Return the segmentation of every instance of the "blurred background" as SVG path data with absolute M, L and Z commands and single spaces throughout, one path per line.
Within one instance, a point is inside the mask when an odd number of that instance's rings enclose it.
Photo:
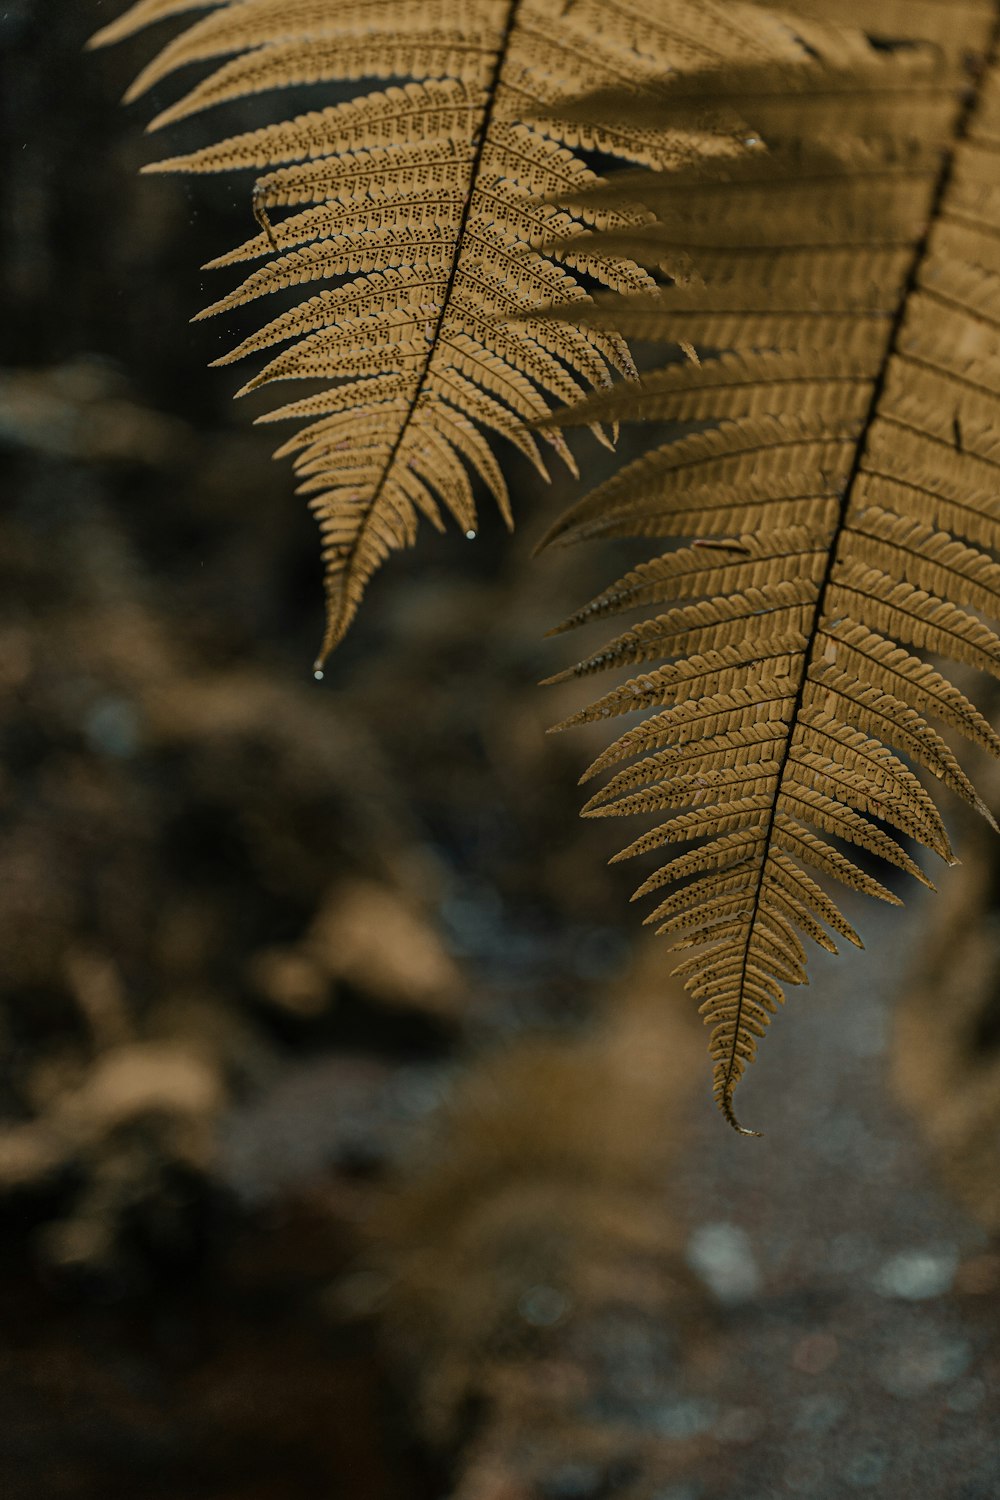
M 521 529 L 513 541 L 487 512 L 476 542 L 432 535 L 384 570 L 321 685 L 308 670 L 322 628 L 319 550 L 312 522 L 248 402 L 231 405 L 237 374 L 205 367 L 239 330 L 187 321 L 216 290 L 197 266 L 251 232 L 248 193 L 235 181 L 140 178 L 145 117 L 115 103 L 150 44 L 84 57 L 82 44 L 109 8 L 13 0 L 0 13 L 3 109 L 0 694 L 0 1489 L 7 1500 L 94 1500 L 121 1486 L 136 1500 L 271 1500 L 339 1495 L 349 1500 L 765 1500 L 778 1495 L 994 1500 L 1000 1495 L 1000 867 L 995 839 L 946 808 L 964 862 L 930 899 L 910 888 L 905 912 L 849 907 L 869 951 L 816 962 L 741 1089 L 742 1113 L 766 1138 L 738 1140 L 713 1111 L 704 1035 L 629 903 L 630 873 L 605 861 L 621 841 L 613 825 L 577 821 L 577 778 L 597 741 L 543 732 L 582 701 L 575 688 L 536 688 L 570 653 L 543 633 L 605 581 L 628 551 L 529 555 L 546 524 L 577 492 L 566 476 L 544 491 L 516 458 L 509 465 Z M 590 479 L 610 461 L 587 437 L 576 448 Z M 1000 812 L 1000 775 L 984 765 L 980 784 Z

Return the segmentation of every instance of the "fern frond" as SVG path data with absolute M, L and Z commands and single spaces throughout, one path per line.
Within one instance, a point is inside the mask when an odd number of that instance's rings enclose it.
M 565 629 L 643 606 L 662 610 L 628 629 L 560 678 L 641 663 L 653 664 L 565 724 L 652 709 L 598 758 L 588 773 L 614 772 L 583 810 L 593 815 L 671 812 L 669 819 L 631 842 L 620 859 L 699 841 L 644 879 L 636 894 L 671 891 L 647 919 L 692 952 L 680 969 L 710 1028 L 716 1102 L 737 1130 L 733 1092 L 788 985 L 807 982 L 800 934 L 832 950 L 833 934 L 860 941 L 823 886 L 830 881 L 898 905 L 897 895 L 870 872 L 869 855 L 929 883 L 898 835 L 954 861 L 940 811 L 914 772 L 922 768 L 989 819 L 990 815 L 932 719 L 996 754 L 1000 739 L 965 694 L 919 652 L 1000 674 L 1000 528 L 1000 194 L 994 186 L 1000 134 L 1000 71 L 992 54 L 1000 28 L 994 4 L 879 6 L 876 26 L 938 44 L 936 65 L 919 49 L 828 71 L 819 62 L 776 100 L 767 89 L 755 112 L 752 73 L 719 81 L 760 130 L 762 146 L 747 159 L 650 177 L 640 194 L 656 220 L 577 238 L 667 269 L 672 279 L 642 305 L 613 297 L 560 316 L 697 352 L 549 419 L 560 424 L 613 419 L 703 424 L 626 465 L 555 524 L 548 542 L 624 536 L 667 539 L 669 551 L 632 569 L 568 620 Z M 586 205 L 613 211 L 617 193 L 638 193 L 633 174 L 597 189 Z M 671 83 L 642 109 L 647 125 L 665 123 L 678 101 Z M 824 3 L 794 10 L 866 24 L 863 6 Z M 961 57 L 991 52 L 968 84 Z
M 298 287 L 303 298 L 215 362 L 223 365 L 283 345 L 238 394 L 284 380 L 322 381 L 326 388 L 276 415 L 322 417 L 302 443 L 285 444 L 322 531 L 329 617 L 316 669 L 348 628 L 370 576 L 391 551 L 412 542 L 421 516 L 438 525 L 442 509 L 472 537 L 477 528 L 473 475 L 511 522 L 511 505 L 502 472 L 480 430 L 508 437 L 544 474 L 532 423 L 554 403 L 571 403 L 610 385 L 611 372 L 635 373 L 624 340 L 613 330 L 543 321 L 536 315 L 555 304 L 585 302 L 593 280 L 617 293 L 649 293 L 655 281 L 625 250 L 582 244 L 553 249 L 590 231 L 635 232 L 651 214 L 630 204 L 572 212 L 545 200 L 578 196 L 599 182 L 579 153 L 593 150 L 646 169 L 679 166 L 706 152 L 726 156 L 741 148 L 733 110 L 712 110 L 693 92 L 667 123 L 586 117 L 563 104 L 609 86 L 640 92 L 668 73 L 707 72 L 736 61 L 802 62 L 805 47 L 786 22 L 749 4 L 707 0 L 573 0 L 242 0 L 195 6 L 184 0 L 143 0 L 92 39 L 104 44 L 191 9 L 207 11 L 159 50 L 125 95 L 137 100 L 177 71 L 197 65 L 210 70 L 151 123 L 154 130 L 257 93 L 365 78 L 408 80 L 345 102 L 221 139 L 146 168 L 158 172 L 252 171 L 248 192 L 260 232 L 210 263 L 216 267 L 263 261 L 235 288 L 199 315 L 217 316 Z M 548 432 L 545 440 L 573 467 L 563 437 Z

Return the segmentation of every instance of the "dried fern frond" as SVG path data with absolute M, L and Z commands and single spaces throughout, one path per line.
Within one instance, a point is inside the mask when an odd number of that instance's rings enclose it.
M 751 69 L 737 82 L 741 111 L 761 124 L 762 147 L 748 160 L 648 181 L 642 197 L 660 213 L 656 224 L 592 235 L 586 243 L 683 269 L 650 307 L 607 299 L 587 323 L 689 348 L 697 353 L 552 419 L 561 423 L 622 419 L 702 424 L 624 467 L 556 524 L 549 540 L 631 536 L 670 539 L 671 550 L 629 572 L 566 622 L 571 626 L 645 605 L 660 608 L 560 677 L 625 666 L 641 670 L 566 723 L 654 710 L 606 751 L 586 773 L 615 772 L 586 806 L 588 815 L 667 814 L 666 822 L 631 841 L 623 859 L 681 842 L 690 847 L 645 879 L 636 894 L 660 897 L 648 920 L 690 954 L 678 968 L 710 1027 L 716 1102 L 737 1130 L 732 1093 L 788 986 L 806 982 L 804 935 L 830 950 L 834 935 L 861 942 L 823 886 L 830 880 L 898 904 L 898 897 L 870 872 L 869 854 L 925 880 L 898 835 L 954 860 L 940 813 L 913 770 L 922 767 L 980 813 L 990 816 L 932 720 L 999 754 L 1000 739 L 963 691 L 921 657 L 925 652 L 999 676 L 1000 547 L 1000 72 L 994 60 L 967 74 L 960 56 L 991 51 L 1000 27 L 997 6 L 925 4 L 912 8 L 924 38 L 948 43 L 929 72 L 924 54 L 890 52 L 850 74 L 819 66 L 779 99 L 765 86 L 755 111 Z M 669 86 L 642 111 L 650 125 L 668 119 L 678 100 Z M 594 197 L 606 211 L 615 207 L 613 184 Z M 838 13 L 856 21 L 863 8 L 843 0 Z
M 316 668 L 345 633 L 369 578 L 391 550 L 412 543 L 421 516 L 440 528 L 442 508 L 472 537 L 477 527 L 474 480 L 479 480 L 509 522 L 512 513 L 504 477 L 484 433 L 505 436 L 546 474 L 529 422 L 633 369 L 626 346 L 615 332 L 543 322 L 535 315 L 555 303 L 586 300 L 585 279 L 633 294 L 653 285 L 627 253 L 542 251 L 582 229 L 636 229 L 649 215 L 626 205 L 573 215 L 544 200 L 577 193 L 597 181 L 578 153 L 591 150 L 657 169 L 736 148 L 725 124 L 694 97 L 665 125 L 558 117 L 562 101 L 613 85 L 634 91 L 671 72 L 712 69 L 732 59 L 802 59 L 803 43 L 787 24 L 747 4 L 703 0 L 367 0 L 141 0 L 92 40 L 99 45 L 194 8 L 209 11 L 162 48 L 125 95 L 132 101 L 189 64 L 211 64 L 212 70 L 151 123 L 154 129 L 262 91 L 364 78 L 412 80 L 224 139 L 146 168 L 158 172 L 252 171 L 252 206 L 261 231 L 212 266 L 264 260 L 240 286 L 205 309 L 204 318 L 301 285 L 304 297 L 216 362 L 222 364 L 284 345 L 240 393 L 281 380 L 323 381 L 323 387 L 261 418 L 306 421 L 303 429 L 277 452 L 290 455 L 321 529 L 327 568 L 328 624 Z M 572 470 L 574 462 L 560 433 L 546 438 Z

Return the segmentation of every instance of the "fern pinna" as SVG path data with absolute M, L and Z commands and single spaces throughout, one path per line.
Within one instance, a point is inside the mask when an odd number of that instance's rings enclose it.
M 161 19 L 194 9 L 211 10 L 163 48 L 125 96 L 133 100 L 183 66 L 224 61 L 151 123 L 154 129 L 262 91 L 364 78 L 414 80 L 228 138 L 146 169 L 161 172 L 253 171 L 252 204 L 262 232 L 210 264 L 223 267 L 270 256 L 237 288 L 200 314 L 204 318 L 301 285 L 307 294 L 216 364 L 287 344 L 242 390 L 288 379 L 323 380 L 325 386 L 264 417 L 307 422 L 277 453 L 289 454 L 321 527 L 327 570 L 328 622 L 316 669 L 348 628 L 369 578 L 391 550 L 412 542 L 421 515 L 439 527 L 442 505 L 473 536 L 477 525 L 471 472 L 511 518 L 504 476 L 483 432 L 502 434 L 545 473 L 528 421 L 609 382 L 609 371 L 632 372 L 627 346 L 614 331 L 544 323 L 533 315 L 553 303 L 587 298 L 583 278 L 632 294 L 652 282 L 627 256 L 542 251 L 585 223 L 546 203 L 597 180 L 578 155 L 582 148 L 661 169 L 726 145 L 725 135 L 706 134 L 704 109 L 694 105 L 663 128 L 638 121 L 592 125 L 555 118 L 562 99 L 613 84 L 635 88 L 678 68 L 709 68 L 730 57 L 798 57 L 802 46 L 785 24 L 762 16 L 750 5 L 707 0 L 239 0 L 141 0 L 93 40 L 112 42 Z M 629 207 L 586 214 L 594 228 L 625 227 L 637 217 Z M 572 469 L 566 442 L 554 431 L 547 438 Z M 298 210 L 272 223 L 276 207 Z
M 738 1130 L 732 1094 L 788 984 L 806 982 L 804 937 L 836 952 L 831 933 L 861 943 L 815 873 L 898 905 L 864 860 L 869 852 L 930 884 L 891 829 L 952 860 L 942 816 L 912 769 L 920 766 L 989 817 L 932 718 L 997 755 L 1000 738 L 962 691 L 917 650 L 1000 676 L 1000 638 L 982 617 L 1000 618 L 1000 287 L 1000 72 L 995 65 L 996 6 L 929 2 L 909 15 L 920 46 L 883 46 L 857 68 L 723 75 L 701 97 L 735 102 L 760 133 L 760 149 L 743 161 L 651 179 L 640 186 L 659 222 L 592 241 L 661 266 L 667 282 L 654 308 L 609 299 L 590 314 L 593 324 L 688 348 L 690 355 L 555 420 L 667 420 L 689 424 L 686 433 L 625 466 L 557 523 L 550 540 L 632 536 L 672 539 L 672 549 L 630 571 L 567 622 L 567 627 L 641 606 L 671 606 L 633 626 L 560 678 L 641 664 L 643 669 L 566 723 L 655 709 L 602 753 L 586 775 L 614 771 L 585 807 L 589 815 L 668 814 L 621 853 L 623 860 L 678 843 L 693 845 L 650 874 L 635 894 L 659 896 L 648 921 L 690 955 L 678 967 L 710 1027 L 716 1102 Z M 644 121 L 667 121 L 689 86 L 681 79 L 641 108 Z M 636 182 L 594 194 L 605 209 Z M 845 20 L 863 8 L 840 0 Z

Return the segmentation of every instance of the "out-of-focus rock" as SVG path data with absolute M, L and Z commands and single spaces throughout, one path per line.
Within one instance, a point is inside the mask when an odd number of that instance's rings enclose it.
M 399 892 L 370 881 L 356 881 L 331 891 L 317 915 L 305 942 L 312 962 L 332 979 L 354 985 L 387 1005 L 422 1010 L 450 1019 L 459 1011 L 464 988 L 461 974 L 431 923 Z
M 211 1128 L 226 1096 L 215 1068 L 189 1049 L 156 1043 L 134 1043 L 111 1050 L 100 1058 L 80 1089 L 62 1100 L 52 1127 L 78 1143 L 90 1143 L 143 1116 L 171 1118 L 194 1162 L 204 1166 L 211 1149 Z

